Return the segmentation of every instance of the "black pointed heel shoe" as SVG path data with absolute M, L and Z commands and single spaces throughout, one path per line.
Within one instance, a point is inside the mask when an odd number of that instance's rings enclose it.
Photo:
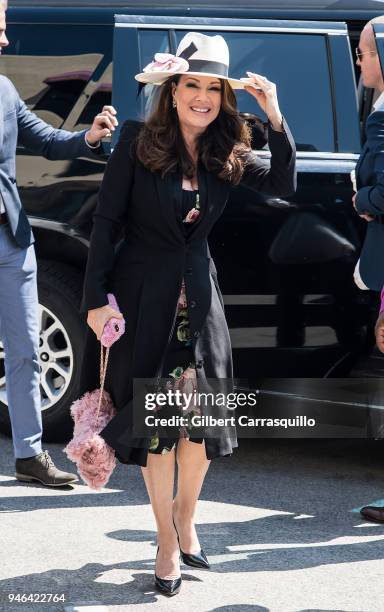
M 181 556 L 183 563 L 189 566 L 197 568 L 210 569 L 210 565 L 203 549 L 200 550 L 200 552 L 191 554 L 186 553 L 181 550 L 179 538 L 175 523 L 173 518 L 173 523 L 176 531 L 180 549 Z
M 173 579 L 164 579 L 157 576 L 155 571 L 155 585 L 157 589 L 163 594 L 167 596 L 171 596 L 175 595 L 180 591 L 182 579 L 181 576 L 177 578 Z M 157 551 L 156 558 L 159 550 L 159 547 L 157 547 Z

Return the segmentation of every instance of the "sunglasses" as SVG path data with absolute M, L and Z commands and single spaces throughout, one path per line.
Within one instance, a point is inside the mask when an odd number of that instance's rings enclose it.
M 366 54 L 377 54 L 377 52 L 375 51 L 371 51 L 361 52 L 360 48 L 358 46 L 355 50 L 355 52 L 357 59 L 361 61 L 363 56 Z

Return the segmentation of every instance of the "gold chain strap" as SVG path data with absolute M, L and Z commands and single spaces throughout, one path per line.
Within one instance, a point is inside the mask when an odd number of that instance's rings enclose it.
M 108 364 L 109 354 L 110 349 L 109 346 L 106 350 L 105 357 L 104 356 L 104 346 L 100 343 L 101 350 L 100 361 L 100 392 L 98 406 L 96 416 L 96 428 L 100 409 L 103 396 L 104 392 L 104 388 L 107 368 Z

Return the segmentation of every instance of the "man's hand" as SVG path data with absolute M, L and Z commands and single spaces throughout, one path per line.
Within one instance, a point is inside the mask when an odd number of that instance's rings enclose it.
M 377 346 L 382 353 L 384 353 L 384 312 L 383 312 L 381 313 L 380 313 L 376 323 L 375 329 L 375 333 Z
M 94 120 L 91 128 L 86 134 L 86 139 L 89 145 L 94 146 L 100 142 L 102 138 L 109 137 L 111 136 L 111 132 L 113 132 L 118 124 L 116 117 L 117 112 L 113 106 L 104 106 L 101 113 L 96 116 Z
M 374 217 L 368 214 L 360 214 L 358 213 L 360 217 L 364 219 L 368 222 L 373 221 L 374 219 Z M 355 201 L 356 199 L 356 194 L 355 192 L 352 198 L 353 207 L 355 208 L 356 212 L 357 212 Z

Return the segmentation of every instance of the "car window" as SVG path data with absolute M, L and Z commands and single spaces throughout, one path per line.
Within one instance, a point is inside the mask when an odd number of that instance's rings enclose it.
M 10 23 L 7 29 L 10 45 L 0 57 L 0 71 L 13 82 L 20 96 L 37 115 L 55 127 L 73 128 L 89 98 L 86 88 L 91 84 L 93 88 L 97 88 L 98 84 L 93 83 L 95 71 L 105 63 L 107 56 L 111 62 L 113 34 L 113 27 L 105 28 L 103 37 L 97 37 L 94 26 L 82 25 L 71 25 L 69 34 L 68 26 L 60 24 L 35 24 L 31 25 Z M 89 112 L 86 120 L 90 119 Z
M 279 100 L 282 111 L 285 115 L 294 134 L 298 150 L 309 151 L 335 151 L 332 102 L 325 36 L 308 34 L 290 34 L 280 33 L 276 34 L 257 32 L 224 32 L 224 36 L 230 49 L 230 74 L 236 78 L 245 77 L 247 70 L 263 75 L 277 84 Z M 239 109 L 242 112 L 255 113 L 265 119 L 255 100 L 247 92 L 241 91 L 237 93 Z M 180 30 L 175 32 L 178 43 L 186 32 Z M 218 33 L 214 31 L 206 31 L 210 36 Z
M 167 30 L 139 30 L 138 36 L 139 38 L 139 53 L 140 63 L 139 70 L 141 70 L 154 59 L 154 54 L 158 52 L 165 53 L 170 53 L 169 36 Z M 139 98 L 140 112 L 140 117 L 146 117 L 150 114 L 158 89 L 158 87 L 148 84 L 141 90 L 141 94 Z
M 75 124 L 76 130 L 84 129 L 92 123 L 94 118 L 102 109 L 106 105 L 111 105 L 112 99 L 112 61 L 103 74 L 89 93 L 89 98 L 87 102 Z

